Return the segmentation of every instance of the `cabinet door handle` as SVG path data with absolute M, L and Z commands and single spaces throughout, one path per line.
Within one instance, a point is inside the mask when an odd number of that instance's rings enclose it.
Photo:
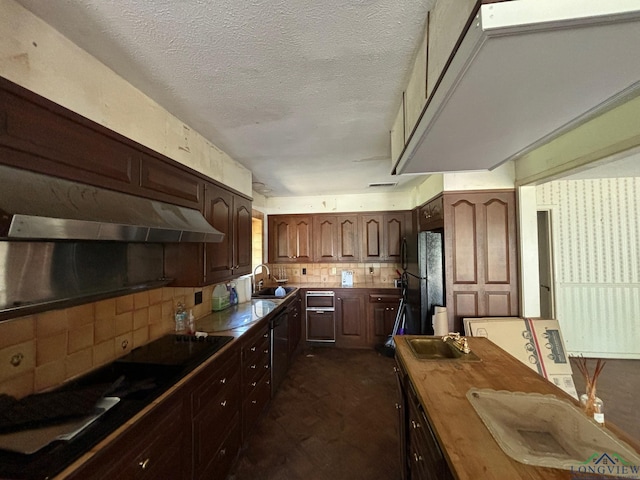
M 263 338 L 268 338 L 268 333 L 264 333 L 266 334 L 263 334 Z
M 264 355 L 265 354 L 268 354 L 269 353 L 269 349 L 267 348 L 263 350 Z
M 399 371 L 398 367 L 394 366 L 393 369 L 394 373 L 398 373 Z
M 225 378 L 227 377 L 223 378 L 220 380 L 220 383 L 224 385 L 225 384 L 226 384 L 227 379 Z
M 269 365 L 267 364 L 265 364 L 264 367 L 267 371 L 269 369 Z
M 227 401 L 225 400 L 223 401 L 222 401 L 220 405 L 223 407 L 226 407 L 227 403 Z
M 252 400 L 251 403 L 255 405 L 256 403 L 257 405 L 257 400 Z
M 139 462 L 139 466 L 142 470 L 146 470 L 149 465 L 150 461 L 150 458 L 146 458 L 145 460 Z
M 402 408 L 400 404 L 399 403 L 395 403 L 395 407 L 398 411 L 399 410 Z
M 417 421 L 416 423 L 413 419 L 411 422 L 413 428 L 416 429 L 420 428 L 421 426 Z
M 256 383 L 255 381 L 251 383 L 251 386 L 254 387 L 257 385 L 257 381 Z
M 250 369 L 256 369 L 257 367 L 257 365 L 256 364 L 252 364 L 251 366 L 250 364 Z
M 414 452 L 413 454 L 415 462 L 421 462 L 423 460 L 422 456 Z
M 224 448 L 220 450 L 219 454 L 222 458 L 223 457 L 226 455 L 226 449 Z
M 250 348 L 251 352 L 255 352 L 256 351 L 256 347 L 254 346 Z

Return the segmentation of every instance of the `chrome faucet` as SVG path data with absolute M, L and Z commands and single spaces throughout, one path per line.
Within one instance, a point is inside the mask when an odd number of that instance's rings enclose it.
M 255 267 L 253 273 L 252 278 L 253 276 L 254 289 L 254 293 L 261 289 L 263 284 L 263 280 L 260 280 L 257 284 L 255 279 L 256 273 L 256 271 L 261 267 L 262 267 L 266 270 L 267 276 L 270 276 L 270 271 L 267 265 L 265 264 L 260 264 Z
M 451 343 L 461 352 L 465 354 L 470 353 L 470 349 L 468 345 L 468 340 L 463 336 L 456 332 L 451 332 L 441 338 L 445 343 L 447 340 L 451 340 Z

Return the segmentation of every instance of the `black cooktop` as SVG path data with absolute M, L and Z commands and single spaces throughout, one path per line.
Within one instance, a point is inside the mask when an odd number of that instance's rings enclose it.
M 232 340 L 233 336 L 215 336 L 197 337 L 189 335 L 173 335 L 164 336 L 143 346 L 136 348 L 127 355 L 118 359 L 117 363 L 128 363 L 184 367 L 200 363 L 215 353 Z

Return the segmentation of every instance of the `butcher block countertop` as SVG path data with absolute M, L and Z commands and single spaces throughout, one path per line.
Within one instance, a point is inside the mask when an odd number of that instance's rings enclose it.
M 447 360 L 420 360 L 415 357 L 407 341 L 415 336 L 395 336 L 396 358 L 406 371 L 429 420 L 451 470 L 456 479 L 510 480 L 519 479 L 543 480 L 584 478 L 568 470 L 553 469 L 526 465 L 512 459 L 503 452 L 466 397 L 467 392 L 471 387 L 532 393 L 550 394 L 577 404 L 573 398 L 494 344 L 486 338 L 468 337 L 470 350 L 481 358 L 481 362 L 462 362 Z M 638 443 L 616 427 L 607 423 L 607 428 L 621 439 L 640 452 Z M 590 474 L 590 478 L 598 477 Z

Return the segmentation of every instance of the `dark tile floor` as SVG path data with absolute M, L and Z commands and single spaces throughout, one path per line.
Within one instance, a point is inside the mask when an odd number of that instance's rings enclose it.
M 399 463 L 396 402 L 396 386 L 393 371 L 394 360 L 383 356 L 372 350 L 352 350 L 329 348 L 310 348 L 302 352 L 295 360 L 266 413 L 259 421 L 228 480 L 391 480 L 399 478 Z
M 228 480 L 393 480 L 399 478 L 399 463 L 395 379 L 393 373 L 393 359 L 381 356 L 373 350 L 352 350 L 329 348 L 312 348 L 304 351 L 297 357 L 266 413 L 261 419 L 246 444 Z M 598 394 L 605 404 L 605 420 L 614 423 L 640 442 L 640 416 L 636 414 L 637 397 L 640 393 L 640 360 L 608 360 L 598 382 Z M 584 383 L 577 368 L 573 364 L 574 380 L 578 393 L 584 392 Z M 590 359 L 589 365 L 592 369 L 596 362 Z

